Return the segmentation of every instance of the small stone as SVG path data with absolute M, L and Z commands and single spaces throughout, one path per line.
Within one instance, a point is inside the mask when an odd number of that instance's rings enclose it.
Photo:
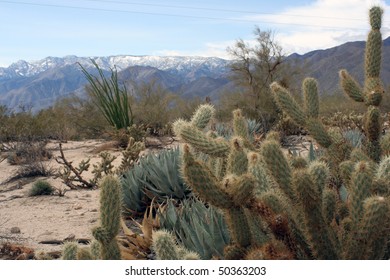
M 75 204 L 73 208 L 75 209 L 73 210 L 78 210 L 82 209 L 82 206 L 79 204 Z
M 91 209 L 90 212 L 98 212 L 98 210 L 96 209 Z
M 90 223 L 94 223 L 98 220 L 96 219 L 90 219 L 89 221 Z
M 74 241 L 75 239 L 75 234 L 71 234 L 62 241 Z
M 12 227 L 11 230 L 12 235 L 13 234 L 17 234 L 21 233 L 21 231 L 19 227 Z

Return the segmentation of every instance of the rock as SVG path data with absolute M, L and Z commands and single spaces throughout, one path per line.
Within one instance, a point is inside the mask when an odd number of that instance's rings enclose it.
M 75 204 L 73 208 L 74 210 L 78 210 L 82 209 L 82 206 L 79 204 Z
M 21 232 L 20 228 L 18 227 L 12 227 L 10 231 L 11 231 L 12 234 L 20 234 Z
M 75 234 L 70 234 L 69 236 L 62 240 L 65 242 L 66 241 L 74 241 L 75 239 Z

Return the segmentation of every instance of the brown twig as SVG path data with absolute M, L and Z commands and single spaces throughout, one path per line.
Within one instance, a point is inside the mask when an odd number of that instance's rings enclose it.
M 72 164 L 72 162 L 68 162 L 65 157 L 62 147 L 62 143 L 59 143 L 60 155 L 60 157 L 58 158 L 56 158 L 57 163 L 64 165 L 70 170 L 71 170 L 76 177 L 73 181 L 79 182 L 84 186 L 87 188 L 93 188 L 96 186 L 95 185 L 83 179 L 81 175 L 77 170 Z M 70 181 L 64 183 L 72 189 L 76 189 L 79 187 L 75 185 Z M 60 159 L 62 160 L 62 162 L 59 160 Z

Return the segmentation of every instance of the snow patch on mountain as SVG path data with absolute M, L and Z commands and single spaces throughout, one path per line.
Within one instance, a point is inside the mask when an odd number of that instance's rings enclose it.
M 227 67 L 230 61 L 215 57 L 180 56 L 143 56 L 121 55 L 116 56 L 98 57 L 88 57 L 66 56 L 61 58 L 57 57 L 48 57 L 41 60 L 29 62 L 22 60 L 12 64 L 8 67 L 0 67 L 0 79 L 4 79 L 20 77 L 32 77 L 46 71 L 51 69 L 64 67 L 68 65 L 73 65 L 79 62 L 83 67 L 90 68 L 94 68 L 91 59 L 94 59 L 100 67 L 104 70 L 116 69 L 120 71 L 131 66 L 149 66 L 176 74 L 182 74 L 186 76 L 192 73 L 208 72 L 220 75 L 227 71 Z

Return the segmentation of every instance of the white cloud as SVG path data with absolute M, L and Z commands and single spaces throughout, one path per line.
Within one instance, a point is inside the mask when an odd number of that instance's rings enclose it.
M 365 40 L 369 30 L 368 15 L 368 9 L 374 5 L 380 5 L 385 11 L 384 15 L 382 32 L 384 38 L 390 35 L 389 29 L 390 25 L 390 6 L 387 6 L 384 1 L 374 0 L 317 0 L 311 4 L 287 9 L 277 14 L 246 16 L 246 19 L 258 21 L 260 27 L 264 22 L 268 22 L 277 29 L 276 38 L 288 53 L 294 52 L 303 53 L 316 49 L 323 49 L 332 47 L 349 41 L 360 40 Z

